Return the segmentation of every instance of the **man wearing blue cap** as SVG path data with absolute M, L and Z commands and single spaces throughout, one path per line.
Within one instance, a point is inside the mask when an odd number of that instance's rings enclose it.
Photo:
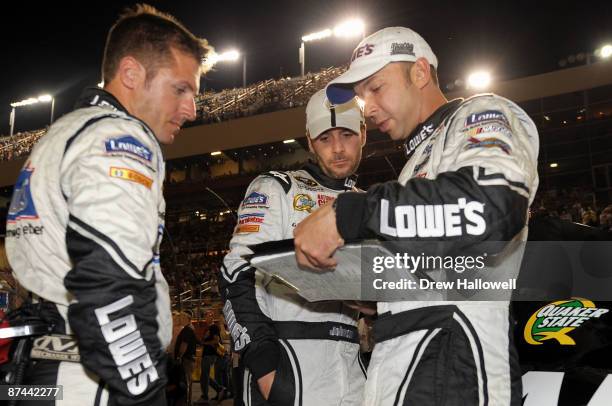
M 342 103 L 356 95 L 364 101 L 366 116 L 393 139 L 402 141 L 407 161 L 398 179 L 374 186 L 366 193 L 347 193 L 339 196 L 334 206 L 320 209 L 298 226 L 294 233 L 297 259 L 301 266 L 316 270 L 333 268 L 336 264 L 332 254 L 348 240 L 375 238 L 380 240 L 431 242 L 431 246 L 449 247 L 438 242 L 445 241 L 462 250 L 483 241 L 526 241 L 528 207 L 535 195 L 538 183 L 537 167 L 538 141 L 537 129 L 527 114 L 511 101 L 492 94 L 478 95 L 465 100 L 446 101 L 436 81 L 437 58 L 423 38 L 408 28 L 392 27 L 381 30 L 362 40 L 353 53 L 349 70 L 326 86 L 327 95 L 331 103 Z M 378 302 L 379 318 L 374 326 L 375 346 L 368 372 L 365 397 L 365 405 L 415 404 L 421 405 L 521 405 L 521 379 L 516 352 L 512 342 L 508 297 L 495 302 L 423 301 Z M 505 253 L 503 263 L 520 263 L 521 249 Z M 510 269 L 515 277 L 519 266 Z

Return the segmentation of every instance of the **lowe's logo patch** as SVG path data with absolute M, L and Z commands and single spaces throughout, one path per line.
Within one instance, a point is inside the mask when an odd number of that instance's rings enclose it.
M 152 152 L 138 140 L 131 136 L 127 135 L 119 138 L 112 138 L 105 141 L 106 153 L 127 153 L 147 161 L 151 163 L 152 157 Z
M 465 235 L 463 229 L 469 235 L 482 235 L 486 230 L 486 222 L 484 216 L 484 204 L 476 201 L 468 201 L 464 198 L 459 198 L 456 204 L 418 205 L 400 205 L 391 208 L 388 200 L 381 198 L 380 211 L 380 233 L 394 237 L 440 237 L 445 236 L 449 237 Z M 390 221 L 393 214 L 395 220 L 394 224 Z
M 474 124 L 487 122 L 496 121 L 508 124 L 508 121 L 503 113 L 499 111 L 495 110 L 489 110 L 469 115 L 466 120 L 466 127 Z
M 580 298 L 573 298 L 569 300 L 562 300 L 553 302 L 539 309 L 530 317 L 525 326 L 524 331 L 524 338 L 527 343 L 533 345 L 541 345 L 544 341 L 551 340 L 555 340 L 561 345 L 576 345 L 575 339 L 567 335 L 577 328 L 581 327 L 584 322 L 592 319 L 596 319 L 609 312 L 609 309 L 601 308 L 597 308 L 593 302 L 589 300 Z
M 247 345 L 252 341 L 248 333 L 248 329 L 240 325 L 237 320 L 231 304 L 230 300 L 227 300 L 223 308 L 223 311 L 225 318 L 234 346 L 234 350 L 237 352 L 243 349 Z
M 254 192 L 253 192 L 247 196 L 244 200 L 242 204 L 242 207 L 267 207 L 268 196 L 262 193 Z

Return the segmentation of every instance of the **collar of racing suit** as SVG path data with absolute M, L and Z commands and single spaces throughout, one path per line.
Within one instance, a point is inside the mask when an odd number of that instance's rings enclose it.
M 307 162 L 302 169 L 308 172 L 317 182 L 326 187 L 330 189 L 335 190 L 346 191 L 351 190 L 355 187 L 357 179 L 357 175 L 354 174 L 346 178 L 338 179 L 331 178 L 324 173 L 318 165 L 311 162 Z
M 417 126 L 410 134 L 404 142 L 403 145 L 406 157 L 408 160 L 413 155 L 419 145 L 424 141 L 449 117 L 456 111 L 464 100 L 460 98 L 458 98 L 444 104 L 436 110 L 422 123 Z
M 84 89 L 80 96 L 75 104 L 75 109 L 84 108 L 94 106 L 109 108 L 115 111 L 120 111 L 137 120 L 147 129 L 145 130 L 153 134 L 155 134 L 146 123 L 137 117 L 130 114 L 127 110 L 115 96 L 103 89 L 96 87 L 89 87 Z M 153 138 L 157 140 L 157 136 Z
M 109 107 L 117 111 L 121 111 L 127 114 L 129 114 L 126 108 L 110 93 L 103 89 L 96 87 L 89 87 L 84 89 L 80 96 L 75 104 L 75 109 L 93 106 Z

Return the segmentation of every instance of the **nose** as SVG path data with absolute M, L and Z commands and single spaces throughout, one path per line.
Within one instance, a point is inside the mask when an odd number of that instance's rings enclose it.
M 332 152 L 338 154 L 343 152 L 345 148 L 344 147 L 344 137 L 345 136 L 336 134 L 331 138 L 332 142 Z
M 182 103 L 181 108 L 181 114 L 183 117 L 185 121 L 194 121 L 196 118 L 196 107 L 194 98 L 190 98 Z
M 375 122 L 374 117 L 377 111 L 377 108 L 372 96 L 368 95 L 364 98 L 363 99 L 365 104 L 364 109 L 364 115 L 371 120 Z

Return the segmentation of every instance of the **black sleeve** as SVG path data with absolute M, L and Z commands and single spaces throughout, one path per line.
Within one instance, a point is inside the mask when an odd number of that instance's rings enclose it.
M 112 404 L 123 405 L 165 405 L 164 387 L 166 383 L 165 368 L 165 352 L 157 338 L 156 312 L 150 312 L 156 306 L 155 276 L 148 281 L 143 279 L 135 280 L 118 267 L 108 253 L 94 241 L 69 228 L 67 232 L 68 249 L 75 266 L 65 277 L 65 285 L 75 295 L 76 301 L 69 306 L 68 316 L 71 327 L 78 339 L 81 361 L 87 369 L 94 371 L 110 387 Z
M 224 304 L 224 314 L 232 340 L 233 350 L 241 354 L 241 360 L 253 375 L 257 379 L 276 369 L 279 359 L 280 350 L 277 336 L 264 299 L 258 300 L 257 275 L 256 270 L 241 257 L 252 253 L 248 246 L 264 242 L 282 239 L 288 213 L 286 193 L 283 187 L 283 180 L 277 176 L 264 175 L 255 179 L 247 190 L 245 198 L 238 211 L 239 223 L 230 242 L 230 251 L 224 259 L 219 280 L 219 288 Z
M 163 279 L 158 265 L 157 248 L 160 238 L 161 168 L 159 154 L 150 153 L 146 159 L 133 159 L 127 153 L 107 154 L 104 141 L 132 129 L 132 142 L 150 151 L 156 148 L 138 125 L 110 120 L 100 122 L 72 144 L 67 154 L 80 154 L 62 171 L 62 186 L 70 215 L 66 230 L 66 244 L 72 267 L 64 279 L 65 286 L 72 296 L 68 311 L 68 321 L 77 338 L 82 364 L 109 386 L 109 403 L 120 405 L 165 405 L 165 347 L 170 326 L 162 325 L 170 313 L 169 298 L 157 290 L 158 278 Z
M 528 203 L 528 199 L 505 186 L 499 185 L 480 186 L 477 182 L 473 168 L 467 167 L 454 172 L 443 173 L 433 180 L 418 178 L 410 179 L 405 186 L 396 181 L 375 185 L 365 194 L 349 192 L 338 196 L 337 211 L 337 224 L 341 236 L 348 241 L 364 238 L 374 238 L 397 241 L 407 239 L 418 241 L 432 239 L 440 241 L 459 241 L 468 244 L 479 241 L 509 241 L 525 226 Z
M 340 194 L 337 201 L 337 227 L 342 237 L 348 241 L 361 238 L 375 238 L 394 241 L 453 241 L 448 247 L 461 248 L 480 241 L 509 241 L 526 226 L 529 203 L 535 193 L 538 183 L 537 167 L 538 135 L 532 120 L 514 103 L 494 95 L 483 95 L 474 98 L 464 104 L 449 121 L 445 134 L 440 134 L 438 140 L 443 144 L 435 144 L 428 159 L 435 163 L 434 172 L 426 177 L 413 177 L 402 183 L 391 181 L 371 187 L 366 194 L 350 193 Z

